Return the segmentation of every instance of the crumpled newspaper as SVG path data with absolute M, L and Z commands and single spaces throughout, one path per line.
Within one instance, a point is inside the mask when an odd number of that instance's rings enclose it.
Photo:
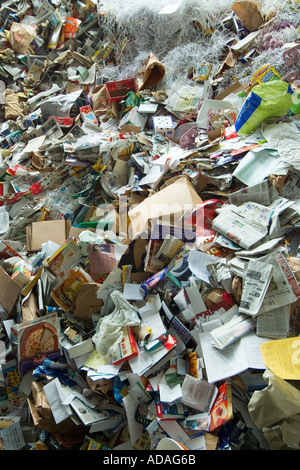
M 95 349 L 99 352 L 108 356 L 110 356 L 116 346 L 122 339 L 123 334 L 121 330 L 125 326 L 138 326 L 141 322 L 134 307 L 128 302 L 120 291 L 115 290 L 111 294 L 111 298 L 116 306 L 113 312 L 100 319 L 96 327 L 96 332 L 93 337 L 93 341 L 95 345 Z

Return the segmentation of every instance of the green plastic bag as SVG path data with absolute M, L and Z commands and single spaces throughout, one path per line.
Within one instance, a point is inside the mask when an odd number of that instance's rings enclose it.
M 293 97 L 294 93 L 292 88 L 289 83 L 281 80 L 278 80 L 261 84 L 254 87 L 253 88 L 242 107 L 235 123 L 235 129 L 237 134 L 247 135 L 253 131 L 263 122 L 271 122 L 287 114 L 287 113 L 293 104 Z

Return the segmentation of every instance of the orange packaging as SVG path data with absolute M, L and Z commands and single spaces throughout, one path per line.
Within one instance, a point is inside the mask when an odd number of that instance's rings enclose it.
M 74 38 L 77 31 L 82 21 L 77 18 L 68 17 L 65 19 L 65 23 L 62 29 L 60 38 L 60 42 L 61 44 L 68 40 L 69 39 Z
M 189 362 L 188 360 L 188 371 L 189 375 L 195 378 L 198 378 L 198 370 L 197 365 L 198 363 L 197 356 L 196 352 L 193 352 L 188 355 Z

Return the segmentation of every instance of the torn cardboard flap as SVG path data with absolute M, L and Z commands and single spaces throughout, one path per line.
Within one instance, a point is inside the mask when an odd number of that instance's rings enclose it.
M 171 219 L 178 222 L 180 218 L 186 210 L 191 210 L 203 202 L 202 200 L 186 177 L 182 177 L 177 181 L 154 194 L 146 199 L 136 207 L 130 210 L 128 214 L 130 221 L 129 231 L 131 231 L 131 238 L 133 239 L 144 232 L 148 232 L 148 225 L 151 221 L 154 224 L 156 220 L 161 218 L 165 221 L 171 221 Z
M 149 56 L 140 67 L 136 75 L 136 81 L 139 91 L 140 91 L 158 84 L 163 78 L 165 74 L 165 67 L 152 52 Z
M 32 381 L 32 394 L 27 400 L 28 404 L 35 426 L 38 426 L 39 428 L 51 433 L 60 433 L 66 436 L 70 435 L 75 434 L 83 431 L 84 427 L 77 425 L 71 417 L 62 422 L 58 424 L 55 421 L 52 411 L 45 394 L 43 390 L 44 383 L 40 382 L 36 382 Z
M 20 295 L 22 290 L 22 286 L 21 286 L 9 276 L 5 270 L 0 266 L 0 283 L 1 287 L 0 292 L 0 303 L 9 316 L 11 314 Z
M 263 16 L 261 12 L 261 5 L 255 0 L 240 0 L 233 3 L 232 9 L 240 19 L 247 30 L 250 32 L 256 31 L 258 28 L 264 24 L 264 20 Z
M 74 316 L 88 322 L 92 323 L 92 318 L 93 314 L 99 314 L 102 307 L 104 303 L 102 299 L 97 298 L 97 293 L 100 286 L 95 282 L 88 282 L 82 284 L 79 289 L 76 299 L 75 303 Z
M 62 218 L 61 220 L 53 220 L 37 222 L 33 222 L 26 227 L 26 245 L 29 252 L 39 251 L 42 247 L 42 245 L 50 240 L 58 244 L 59 245 L 63 245 L 68 237 L 71 227 L 71 222 Z
M 37 313 L 38 309 L 38 304 L 36 296 L 32 291 L 27 298 L 23 302 L 21 310 L 22 314 L 22 321 L 24 322 L 28 322 L 37 319 L 38 317 Z

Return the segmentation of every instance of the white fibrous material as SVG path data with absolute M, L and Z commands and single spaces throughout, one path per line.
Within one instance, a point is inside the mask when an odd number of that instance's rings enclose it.
M 277 17 L 281 19 L 281 21 L 290 21 L 295 22 L 295 26 L 299 20 L 299 4 L 298 0 L 260 0 L 261 9 L 263 14 L 267 20 Z
M 135 76 L 140 66 L 152 52 L 164 66 L 166 71 L 163 81 L 159 85 L 167 86 L 180 76 L 187 78 L 189 71 L 203 63 L 209 63 L 217 69 L 229 50 L 231 41 L 236 37 L 236 33 L 224 21 L 235 16 L 232 9 L 235 0 L 179 0 L 172 3 L 170 0 L 158 0 L 154 3 L 147 0 L 98 0 L 98 11 L 101 25 L 108 37 L 113 38 L 115 59 L 114 64 L 104 64 L 98 77 L 99 83 L 131 77 Z M 265 22 L 253 45 L 257 53 L 245 63 L 238 61 L 235 67 L 223 72 L 219 92 L 233 80 L 248 81 L 254 72 L 267 63 L 271 64 L 282 77 L 290 72 L 282 56 L 281 46 L 297 40 L 299 17 L 299 0 L 261 0 L 259 3 Z
M 106 0 L 99 2 L 98 8 L 106 30 L 117 39 L 115 44 L 117 55 L 123 63 L 131 59 L 130 48 L 133 47 L 135 53 L 139 54 L 144 51 L 152 51 L 160 60 L 172 49 L 176 46 L 196 41 L 208 31 L 221 24 L 226 15 L 231 14 L 232 0 L 200 0 L 183 0 L 173 3 L 168 0 L 159 0 L 153 3 L 146 0 Z M 170 8 L 174 8 L 172 13 L 168 13 Z

